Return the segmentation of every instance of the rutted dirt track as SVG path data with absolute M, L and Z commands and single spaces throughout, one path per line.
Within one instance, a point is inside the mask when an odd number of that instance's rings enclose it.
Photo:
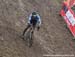
M 63 19 L 58 15 L 59 11 L 60 10 L 62 1 L 58 0 L 0 0 L 0 57 L 45 57 L 43 56 L 47 54 L 49 55 L 74 55 L 75 53 L 75 43 L 72 39 L 73 37 L 69 31 L 68 31 L 64 25 L 65 23 Z M 20 37 L 23 31 L 26 26 L 27 20 L 29 14 L 35 10 L 38 11 L 41 16 L 42 21 L 42 25 L 40 30 L 39 32 L 35 31 L 35 36 L 33 46 L 30 48 L 28 48 L 25 44 L 25 42 L 20 38 L 22 37 Z M 75 56 L 67 56 L 70 57 L 75 57 Z M 62 57 L 66 57 L 64 56 L 59 56 Z M 52 56 L 48 56 L 50 57 Z

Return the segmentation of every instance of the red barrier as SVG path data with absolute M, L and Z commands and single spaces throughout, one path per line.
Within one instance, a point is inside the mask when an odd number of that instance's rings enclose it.
M 61 15 L 64 19 L 67 24 L 67 25 L 74 37 L 75 37 L 75 14 L 73 10 L 70 8 L 74 6 L 75 2 L 75 0 L 66 0 L 68 1 L 64 1 L 63 4 L 62 8 L 60 12 Z

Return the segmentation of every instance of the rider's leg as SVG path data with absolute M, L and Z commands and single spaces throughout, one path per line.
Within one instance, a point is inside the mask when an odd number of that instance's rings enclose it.
M 40 28 L 40 24 L 38 22 L 37 26 L 37 30 L 38 32 Z
M 28 26 L 24 29 L 23 33 L 23 37 L 25 33 L 30 26 L 28 23 Z
M 39 25 L 37 28 L 38 32 L 40 28 L 40 27 Z
M 32 31 L 32 33 L 33 35 L 36 25 L 35 23 L 34 25 L 31 26 L 33 26 Z

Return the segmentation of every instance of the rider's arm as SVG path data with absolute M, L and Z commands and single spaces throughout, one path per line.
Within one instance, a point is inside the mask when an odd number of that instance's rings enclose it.
M 39 19 L 38 21 L 39 23 L 39 27 L 41 24 L 41 19 L 39 15 L 37 15 Z

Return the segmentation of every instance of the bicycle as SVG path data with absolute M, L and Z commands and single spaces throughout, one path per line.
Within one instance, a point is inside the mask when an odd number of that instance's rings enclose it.
M 27 41 L 26 42 L 26 45 L 29 47 L 31 47 L 33 43 L 33 38 L 34 26 L 33 28 L 32 24 L 25 34 L 23 38 L 23 40 Z

